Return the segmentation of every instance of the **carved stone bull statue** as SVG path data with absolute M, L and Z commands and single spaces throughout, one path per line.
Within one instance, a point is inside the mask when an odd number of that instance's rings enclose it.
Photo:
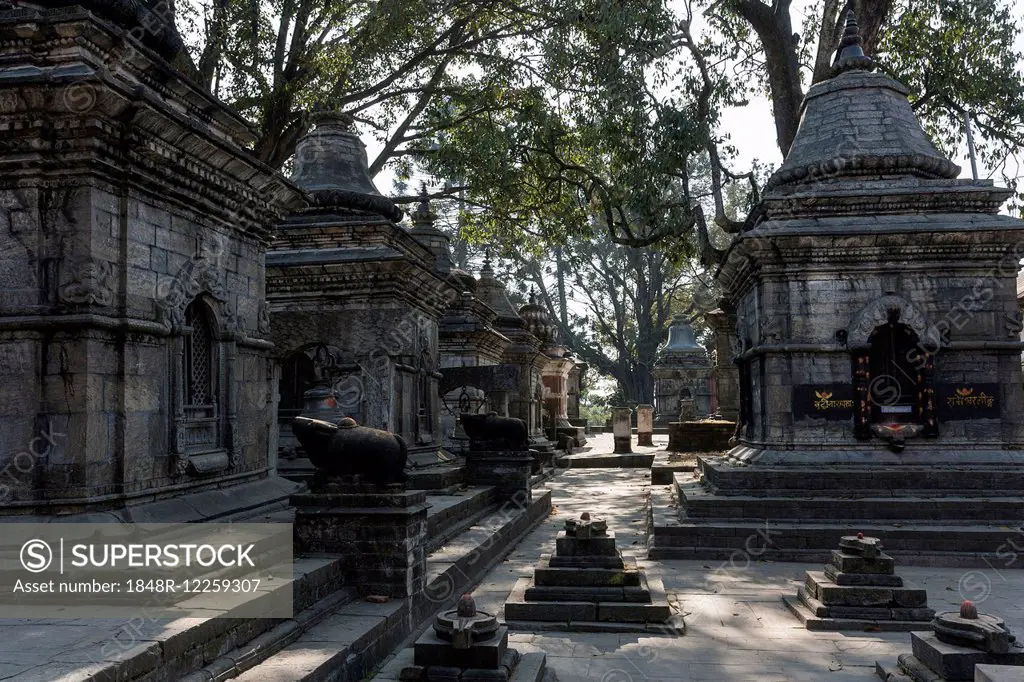
M 400 436 L 386 431 L 360 426 L 352 419 L 346 417 L 337 424 L 326 421 L 299 416 L 292 421 L 292 428 L 311 462 L 317 469 L 330 476 L 345 476 L 358 475 L 375 484 L 403 483 L 406 478 L 404 471 L 407 459 L 407 445 Z
M 460 418 L 463 427 L 470 439 L 470 450 L 512 450 L 521 451 L 529 449 L 528 434 L 525 423 L 520 419 L 499 416 L 493 411 L 485 415 L 469 413 L 461 413 Z

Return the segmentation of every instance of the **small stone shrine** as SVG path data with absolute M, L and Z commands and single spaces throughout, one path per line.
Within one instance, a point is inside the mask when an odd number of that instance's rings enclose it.
M 960 179 L 960 169 L 935 148 L 915 116 L 905 87 L 880 71 L 863 52 L 856 18 L 851 11 L 830 78 L 811 85 L 803 103 L 800 127 L 782 165 L 768 181 L 761 200 L 726 253 L 715 278 L 737 313 L 740 412 L 735 445 L 724 458 L 698 458 L 698 477 L 677 484 L 678 522 L 656 524 L 649 550 L 654 558 L 726 559 L 769 519 L 788 528 L 766 545 L 763 559 L 816 561 L 826 557 L 833 539 L 853 522 L 869 535 L 886 533 L 887 551 L 904 562 L 937 565 L 993 562 L 1006 534 L 1001 526 L 1017 524 L 1024 513 L 1024 395 L 1021 372 L 1021 319 L 1015 293 L 1024 221 L 998 212 L 1013 192 L 985 180 Z M 949 527 L 956 525 L 956 543 L 948 541 Z M 902 524 L 896 533 L 887 532 L 897 519 Z
M 648 578 L 631 557 L 625 557 L 616 549 L 614 532 L 607 531 L 607 522 L 583 512 L 579 520 L 569 519 L 557 536 L 555 555 L 543 554 L 532 578 L 519 578 L 505 606 L 506 622 L 518 629 L 530 630 L 605 631 L 641 631 L 683 635 L 685 627 L 681 618 L 673 615 L 667 601 L 662 581 L 657 578 Z
M 385 431 L 360 426 L 347 416 L 339 424 L 300 416 L 292 422 L 295 433 L 316 471 L 308 492 L 292 495 L 290 502 L 295 509 L 294 546 L 296 554 L 331 554 L 343 557 L 346 581 L 357 587 L 361 594 L 405 598 L 422 592 L 425 573 L 427 514 L 426 492 L 406 490 L 404 484 L 408 447 L 401 437 Z
M 839 550 L 833 550 L 830 563 L 825 566 L 824 572 L 806 571 L 804 585 L 799 590 L 797 599 L 787 597 L 783 599 L 789 609 L 802 620 L 809 630 L 861 630 L 871 628 L 887 631 L 903 631 L 924 627 L 935 614 L 928 606 L 926 589 L 906 587 L 902 578 L 894 573 L 895 563 L 894 558 L 883 553 L 880 539 L 860 534 L 841 538 Z
M 543 680 L 554 681 L 554 673 L 546 670 L 546 654 L 538 652 L 522 655 L 517 651 L 508 647 L 508 627 L 500 624 L 494 615 L 478 610 L 472 595 L 466 594 L 459 599 L 456 608 L 438 613 L 432 628 L 427 630 L 414 644 L 414 665 L 404 668 L 398 678 L 403 682 L 539 682 Z
M 707 416 L 712 410 L 710 384 L 711 364 L 706 351 L 697 341 L 692 325 L 683 314 L 676 314 L 669 329 L 668 340 L 659 350 L 652 372 L 655 382 L 655 425 L 666 425 L 678 419 L 683 400 L 691 400 L 697 417 Z
M 876 671 L 879 678 L 887 682 L 966 682 L 985 678 L 976 676 L 975 667 L 980 665 L 1009 666 L 1024 666 L 1024 648 L 1009 631 L 1002 619 L 989 615 L 979 614 L 975 605 L 969 601 L 963 601 L 959 612 L 944 612 L 937 615 L 931 624 L 935 631 L 911 632 L 912 653 L 899 655 L 896 669 L 877 661 Z M 1017 677 L 1000 679 L 1022 679 Z

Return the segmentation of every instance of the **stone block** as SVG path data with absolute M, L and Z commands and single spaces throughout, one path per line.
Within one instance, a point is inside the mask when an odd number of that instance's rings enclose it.
M 566 535 L 565 531 L 561 531 L 556 538 L 556 555 L 564 557 L 599 556 L 612 556 L 616 555 L 615 534 L 609 531 L 605 536 L 601 536 L 582 539 Z
M 487 641 L 474 643 L 469 649 L 455 649 L 450 643 L 438 637 L 432 628 L 428 628 L 426 632 L 415 641 L 414 648 L 414 663 L 419 666 L 450 666 L 460 668 L 483 668 L 496 669 L 500 666 L 508 648 L 508 627 L 501 626 L 494 637 Z
M 510 601 L 505 603 L 505 620 L 561 622 L 568 623 L 576 621 L 597 621 L 598 604 L 591 602 L 514 602 Z
M 551 568 L 550 563 L 551 555 L 543 555 L 534 573 L 535 582 L 536 586 L 579 586 L 602 587 L 623 587 L 640 586 L 640 572 L 634 569 L 626 570 L 599 568 Z
M 840 572 L 831 564 L 825 566 L 824 571 L 825 576 L 834 582 L 839 585 L 870 585 L 886 587 L 903 587 L 903 578 L 897 575 L 875 574 L 849 573 Z
M 975 667 L 974 676 L 974 682 L 1024 682 L 1024 667 L 982 664 Z
M 462 670 L 456 667 L 452 667 L 432 666 L 427 669 L 427 678 L 428 682 L 459 682 Z
M 665 622 L 672 613 L 667 603 L 663 604 L 603 603 L 598 604 L 597 615 L 597 620 L 602 621 L 658 623 Z
M 831 558 L 831 563 L 839 572 L 848 573 L 875 574 L 892 575 L 895 569 L 895 560 L 890 556 L 881 552 L 877 557 L 870 559 L 832 549 Z
M 525 598 L 529 601 L 612 601 L 619 602 L 624 600 L 623 589 L 614 587 L 591 587 L 581 586 L 575 587 L 559 586 L 555 587 L 547 586 L 532 586 L 525 591 Z
M 893 592 L 892 588 L 869 586 L 848 586 L 838 585 L 825 577 L 824 573 L 813 571 L 808 571 L 805 576 L 805 582 L 809 593 L 827 606 L 835 605 L 858 606 L 879 606 L 888 605 L 893 599 Z

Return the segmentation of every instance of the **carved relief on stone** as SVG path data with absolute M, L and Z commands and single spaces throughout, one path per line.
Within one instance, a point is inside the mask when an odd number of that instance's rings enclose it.
M 764 316 L 760 320 L 759 327 L 761 343 L 776 343 L 780 340 L 781 332 L 781 325 L 776 317 Z
M 895 295 L 887 295 L 874 300 L 863 308 L 855 315 L 848 328 L 848 345 L 852 347 L 865 346 L 871 334 L 876 328 L 889 322 L 894 314 L 900 322 L 910 327 L 922 341 L 929 337 L 930 333 L 935 331 L 930 328 L 925 315 L 912 303 L 901 296 Z
M 1024 313 L 1019 309 L 1011 313 L 1007 313 L 1005 317 L 1004 324 L 1007 334 L 1011 338 L 1019 338 L 1022 330 L 1024 330 Z
M 158 321 L 176 331 L 184 326 L 185 309 L 200 293 L 206 293 L 219 303 L 218 320 L 223 330 L 236 331 L 240 330 L 240 322 L 226 285 L 224 272 L 220 265 L 220 257 L 223 252 L 223 246 L 218 247 L 222 239 L 199 239 L 197 246 L 197 253 L 171 278 L 163 280 L 157 283 L 156 300 Z
M 269 335 L 271 328 L 271 320 L 269 306 L 266 300 L 260 300 L 258 308 L 257 330 L 260 335 Z
M 108 261 L 98 259 L 86 258 L 71 261 L 67 268 L 67 276 L 58 289 L 58 300 L 63 303 L 77 305 L 93 305 L 108 306 L 113 303 L 114 291 L 114 271 L 113 264 Z

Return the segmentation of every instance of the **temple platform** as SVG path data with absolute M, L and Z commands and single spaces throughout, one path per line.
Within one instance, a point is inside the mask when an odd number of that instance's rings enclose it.
M 960 466 L 921 465 L 843 466 L 747 466 L 700 457 L 696 473 L 675 472 L 672 486 L 652 487 L 650 557 L 661 559 L 726 559 L 736 551 L 757 547 L 759 558 L 769 560 L 826 561 L 839 536 L 854 530 L 882 538 L 887 549 L 901 564 L 968 567 L 998 563 L 1024 517 L 1024 470 L 1003 464 Z

